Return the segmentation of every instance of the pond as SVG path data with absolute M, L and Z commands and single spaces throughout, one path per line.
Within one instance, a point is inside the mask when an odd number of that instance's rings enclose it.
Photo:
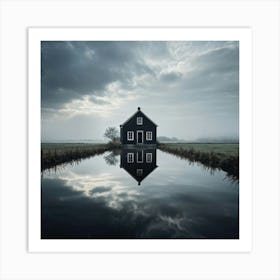
M 41 179 L 41 239 L 141 239 L 145 238 L 162 239 L 178 238 L 189 239 L 239 239 L 239 183 L 228 178 L 225 172 L 218 170 L 210 170 L 197 163 L 192 163 L 156 149 L 122 149 L 85 159 L 76 164 L 69 164 L 43 172 Z

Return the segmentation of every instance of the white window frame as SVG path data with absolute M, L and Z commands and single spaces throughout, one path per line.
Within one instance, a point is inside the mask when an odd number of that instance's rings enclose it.
M 127 140 L 129 141 L 133 141 L 134 139 L 134 131 L 127 131 Z M 131 137 L 129 137 L 129 136 L 131 132 Z
M 137 125 L 143 125 L 143 117 L 137 117 Z
M 146 163 L 152 163 L 152 153 L 146 153 Z M 150 155 L 150 160 L 148 160 L 149 158 Z
M 152 136 L 152 131 L 146 131 L 146 140 L 148 141 L 152 141 L 153 135 Z M 150 138 L 149 136 L 150 134 Z
M 138 177 L 139 176 L 143 176 L 143 169 L 137 169 L 136 173 Z
M 127 153 L 127 163 L 134 163 L 134 153 Z M 130 158 L 131 155 L 131 160 Z

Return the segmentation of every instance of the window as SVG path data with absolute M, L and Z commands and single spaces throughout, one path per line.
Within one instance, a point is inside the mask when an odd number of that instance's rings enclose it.
M 141 117 L 137 117 L 137 125 L 142 125 L 143 123 L 143 118 Z
M 133 141 L 134 139 L 134 132 L 132 131 L 128 131 L 127 134 L 127 140 L 129 141 Z
M 137 176 L 142 176 L 143 174 L 143 169 L 137 169 Z
M 151 163 L 152 161 L 152 153 L 146 153 L 146 161 L 147 163 Z
M 147 131 L 146 134 L 146 140 L 152 140 L 152 132 L 151 131 Z
M 134 153 L 127 153 L 127 162 L 129 163 L 133 163 L 134 161 Z

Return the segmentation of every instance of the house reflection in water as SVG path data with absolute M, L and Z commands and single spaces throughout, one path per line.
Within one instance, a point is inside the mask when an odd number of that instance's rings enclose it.
M 121 152 L 121 156 L 120 167 L 126 170 L 138 183 L 139 186 L 143 180 L 152 172 L 157 168 L 156 149 L 157 148 L 122 148 Z

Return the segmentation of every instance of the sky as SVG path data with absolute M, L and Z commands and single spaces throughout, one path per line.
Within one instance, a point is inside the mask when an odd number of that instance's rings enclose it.
M 176 137 L 190 141 L 202 138 L 238 138 L 239 133 L 239 41 L 86 41 L 41 41 L 41 135 L 42 141 L 70 140 L 102 140 L 106 128 L 112 126 L 117 128 L 141 107 L 142 111 L 158 125 L 158 136 Z

